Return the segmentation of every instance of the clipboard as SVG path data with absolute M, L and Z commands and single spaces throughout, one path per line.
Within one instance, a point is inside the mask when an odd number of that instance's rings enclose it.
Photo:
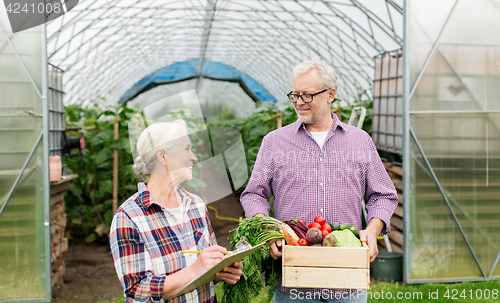
M 210 282 L 214 280 L 218 272 L 222 271 L 225 267 L 230 266 L 234 263 L 241 260 L 255 251 L 262 246 L 267 242 L 263 242 L 251 248 L 244 250 L 238 252 L 225 257 L 219 262 L 215 264 L 209 269 L 201 275 L 193 280 L 171 297 L 168 299 L 172 299 Z

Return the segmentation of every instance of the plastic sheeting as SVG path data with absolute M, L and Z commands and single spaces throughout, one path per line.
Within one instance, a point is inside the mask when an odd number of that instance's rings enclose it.
M 336 67 L 339 77 L 337 97 L 347 101 L 355 100 L 363 93 L 370 95 L 374 68 L 374 55 L 401 48 L 403 35 L 402 0 L 324 0 L 320 1 L 262 0 L 158 0 L 154 1 L 134 0 L 82 0 L 70 11 L 48 24 L 48 40 L 47 49 L 50 62 L 64 70 L 65 103 L 79 103 L 102 98 L 111 103 L 118 102 L 130 88 L 142 79 L 156 71 L 176 63 L 198 59 L 203 68 L 205 62 L 218 62 L 231 67 L 249 76 L 259 83 L 279 102 L 286 102 L 286 95 L 291 89 L 291 71 L 294 65 L 302 61 L 313 59 L 328 61 Z M 200 73 L 200 66 L 196 66 L 195 70 Z
M 256 101 L 276 102 L 276 99 L 261 85 L 251 77 L 227 65 L 217 62 L 206 62 L 200 75 L 198 75 L 197 67 L 199 63 L 198 59 L 189 61 L 179 62 L 158 70 L 140 80 L 129 89 L 121 98 L 119 102 L 126 102 L 133 98 L 139 94 L 147 91 L 159 85 L 169 83 L 200 77 L 239 83 L 243 90 Z

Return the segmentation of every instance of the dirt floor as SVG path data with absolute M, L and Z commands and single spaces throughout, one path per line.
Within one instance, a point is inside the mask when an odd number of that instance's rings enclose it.
M 79 302 L 86 302 L 90 303 L 107 302 L 119 299 L 122 295 L 122 289 L 116 274 L 111 255 L 107 247 L 78 245 L 76 246 L 70 246 L 68 251 L 64 254 L 64 259 L 66 266 L 66 272 L 63 277 L 63 283 L 59 282 L 53 289 L 53 298 L 52 302 L 56 303 Z M 213 203 L 209 204 L 218 210 L 219 216 L 237 218 L 244 216 L 244 212 L 239 202 L 237 195 L 233 194 Z M 229 249 L 229 245 L 227 239 L 229 235 L 229 231 L 237 226 L 238 222 L 217 219 L 213 211 L 209 210 L 210 219 L 212 223 L 219 244 Z

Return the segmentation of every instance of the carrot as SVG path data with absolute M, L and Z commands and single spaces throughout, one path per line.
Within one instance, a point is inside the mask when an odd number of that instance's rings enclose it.
M 291 228 L 291 227 L 286 224 L 283 224 L 282 227 L 281 231 L 285 237 L 285 238 L 287 245 L 296 246 L 300 246 L 298 243 L 299 238 L 296 234 Z

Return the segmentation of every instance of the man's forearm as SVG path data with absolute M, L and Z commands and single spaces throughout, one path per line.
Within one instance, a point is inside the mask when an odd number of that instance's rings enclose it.
M 377 236 L 381 233 L 385 226 L 385 224 L 381 219 L 377 218 L 372 218 L 368 224 L 366 228 L 366 230 L 376 235 Z

